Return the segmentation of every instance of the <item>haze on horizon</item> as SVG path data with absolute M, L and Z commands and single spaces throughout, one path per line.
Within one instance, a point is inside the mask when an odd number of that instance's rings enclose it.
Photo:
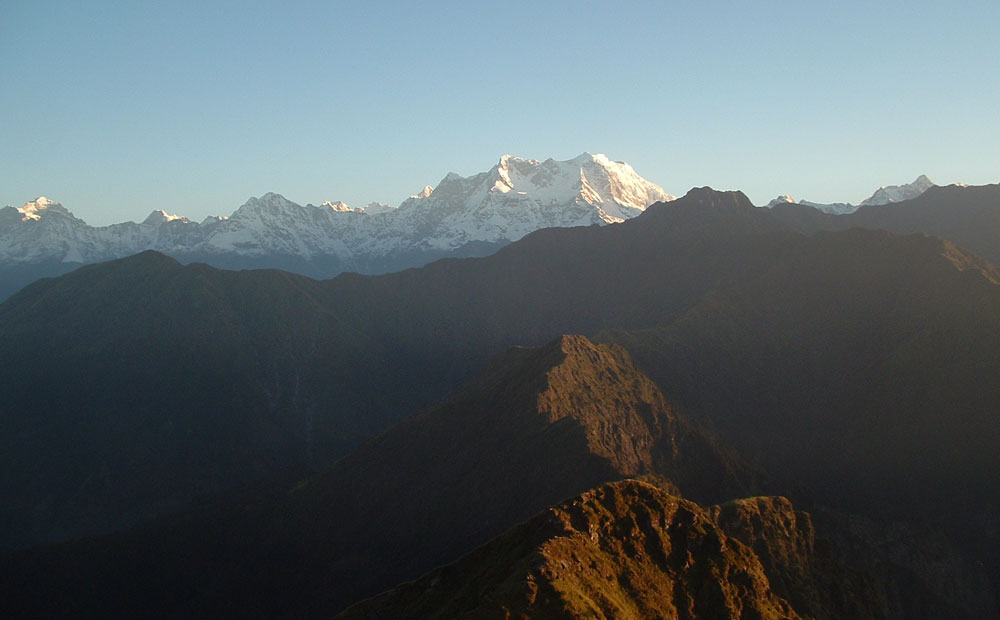
M 304 2 L 283 8 L 237 4 L 99 2 L 81 6 L 16 0 L 7 4 L 0 26 L 0 108 L 6 121 L 0 125 L 0 204 L 20 205 L 42 194 L 59 201 L 92 225 L 140 219 L 156 208 L 198 220 L 210 214 L 229 214 L 250 196 L 275 191 L 301 204 L 340 199 L 356 207 L 377 200 L 393 205 L 453 171 L 465 176 L 491 168 L 504 152 L 527 158 L 567 160 L 587 150 L 629 162 L 640 175 L 679 196 L 695 185 L 742 190 L 758 205 L 782 193 L 818 202 L 861 201 L 880 185 L 909 183 L 923 173 L 939 184 L 1000 182 L 1000 126 L 994 119 L 1000 104 L 1000 43 L 993 32 L 1000 15 L 996 2 L 975 1 L 956 7 L 930 2 L 845 3 L 819 6 L 624 3 L 591 7 L 565 2 L 471 6 L 455 1 L 413 6 Z

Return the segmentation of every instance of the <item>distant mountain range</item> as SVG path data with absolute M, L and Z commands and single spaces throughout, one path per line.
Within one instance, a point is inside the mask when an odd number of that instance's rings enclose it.
M 857 227 L 886 230 L 898 234 L 928 233 L 944 238 L 996 264 L 1000 264 L 1000 185 L 972 186 L 954 185 L 947 187 L 932 186 L 914 198 L 899 202 L 865 205 L 850 213 L 841 215 L 830 215 L 801 204 L 777 204 L 772 207 L 773 214 L 788 228 L 809 234 L 821 231 L 839 231 Z
M 540 228 L 614 223 L 630 219 L 652 204 L 675 199 L 663 189 L 639 176 L 627 163 L 609 160 L 605 155 L 585 153 L 569 161 L 539 161 L 504 155 L 492 169 L 466 178 L 449 172 L 434 189 L 428 186 L 396 207 L 374 202 L 357 209 L 337 200 L 302 207 L 273 192 L 252 198 L 228 216 L 210 216 L 199 223 L 157 209 L 140 223 L 128 222 L 98 227 L 89 226 L 60 203 L 41 197 L 20 206 L 0 208 L 0 300 L 38 278 L 63 274 L 81 265 L 120 258 L 148 250 L 160 251 L 185 263 L 200 262 L 226 269 L 278 268 L 315 278 L 329 278 L 346 271 L 375 275 L 420 266 L 443 257 L 484 256 Z M 891 204 L 912 198 L 934 185 L 923 175 L 910 185 L 882 187 L 860 205 Z M 859 207 L 846 204 L 823 205 L 802 200 L 801 204 L 829 213 L 851 213 Z M 795 202 L 790 196 L 780 196 L 768 206 Z
M 913 199 L 936 185 L 925 175 L 920 175 L 915 181 L 909 184 L 881 187 L 858 205 L 847 203 L 818 203 L 805 200 L 795 200 L 791 195 L 781 195 L 771 201 L 767 206 L 771 207 L 791 203 L 811 207 L 825 213 L 836 215 L 852 213 L 860 207 L 874 205 L 883 205 Z
M 673 196 L 639 176 L 628 164 L 585 153 L 569 161 L 539 161 L 504 155 L 493 169 L 466 178 L 449 172 L 433 190 L 429 186 L 394 209 L 376 202 L 355 210 L 340 201 L 302 207 L 273 192 L 249 200 L 228 217 L 215 216 L 198 223 L 156 210 L 141 223 L 129 222 L 100 227 L 89 226 L 60 204 L 42 197 L 19 207 L 0 208 L 0 299 L 38 277 L 63 273 L 80 265 L 123 257 L 147 250 L 158 250 L 186 263 L 201 262 L 224 268 L 280 268 L 322 279 L 342 272 L 381 273 L 422 265 L 445 256 L 481 256 L 540 228 L 613 223 L 634 217 L 652 203 L 673 200 Z

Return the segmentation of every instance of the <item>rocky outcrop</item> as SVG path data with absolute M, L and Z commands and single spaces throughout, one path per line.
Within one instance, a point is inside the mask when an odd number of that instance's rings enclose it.
M 450 565 L 348 609 L 338 618 L 581 618 L 624 619 L 767 618 L 771 619 L 880 617 L 880 603 L 871 590 L 847 592 L 845 587 L 828 582 L 835 569 L 816 556 L 814 535 L 807 516 L 794 511 L 784 498 L 756 498 L 709 509 L 666 493 L 656 487 L 632 479 L 602 486 L 547 510 Z M 801 586 L 818 593 L 833 585 L 825 600 L 788 600 L 774 584 Z

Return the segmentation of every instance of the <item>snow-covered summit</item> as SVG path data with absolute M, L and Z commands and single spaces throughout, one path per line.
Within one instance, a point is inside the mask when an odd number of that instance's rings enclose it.
M 394 220 L 405 224 L 405 236 L 426 249 L 444 249 L 475 241 L 494 243 L 516 240 L 539 228 L 614 223 L 636 216 L 652 203 L 675 199 L 658 186 L 642 178 L 626 163 L 612 161 L 604 155 L 586 153 L 567 161 L 526 159 L 505 153 L 490 170 L 466 177 L 453 172 L 446 175 L 433 189 L 429 188 L 403 202 L 394 215 Z
M 517 201 L 529 201 L 535 205 L 570 204 L 583 201 L 603 212 L 595 211 L 602 222 L 619 221 L 633 217 L 655 202 L 673 200 L 662 188 L 642 178 L 627 163 L 611 161 L 606 155 L 584 153 L 567 161 L 525 159 L 508 154 L 503 155 L 495 166 L 489 171 L 466 177 L 453 173 L 447 174 L 433 190 L 429 187 L 403 204 L 400 208 L 413 205 L 413 201 L 423 200 L 477 202 L 488 200 L 514 200 L 513 196 L 522 196 Z
M 396 208 L 387 204 L 374 201 L 357 210 L 370 215 L 378 215 L 384 213 L 390 212 Z
M 925 175 L 920 175 L 911 183 L 902 185 L 886 186 L 882 186 L 872 194 L 873 195 L 861 202 L 861 206 L 876 205 L 880 205 L 912 199 L 920 195 L 935 184 Z
M 782 204 L 794 204 L 797 202 L 792 196 L 787 194 L 783 194 L 778 196 L 770 201 L 766 206 L 768 208 L 772 208 L 775 206 Z
M 154 210 L 143 222 L 143 224 L 150 225 L 155 225 L 175 221 L 179 221 L 185 223 L 189 223 L 189 219 L 184 216 L 168 213 L 163 210 Z
M 433 189 L 430 185 L 426 185 L 419 193 L 410 196 L 410 198 L 425 198 L 429 197 L 433 193 Z M 446 176 L 446 180 L 447 179 L 453 176 L 460 178 L 456 173 L 450 173 Z
M 797 200 L 788 194 L 784 194 L 778 196 L 767 203 L 766 208 L 773 208 L 780 205 L 789 204 L 799 204 L 817 209 L 822 212 L 835 215 L 847 214 L 855 211 L 858 207 L 848 203 L 818 203 L 805 200 Z
M 319 206 L 338 213 L 358 213 L 370 215 L 375 215 L 391 211 L 395 208 L 381 202 L 370 202 L 363 207 L 355 208 L 342 201 L 325 201 Z M 308 208 L 314 207 L 311 204 L 306 206 Z
M 234 217 L 241 212 L 253 212 L 261 210 L 267 210 L 296 208 L 301 206 L 291 201 L 290 201 L 280 194 L 272 192 L 268 192 L 259 197 L 251 197 L 240 207 L 234 213 L 232 217 Z
M 803 200 L 798 203 L 813 208 L 814 208 L 828 214 L 837 215 L 852 213 L 858 209 L 858 206 L 848 203 L 819 203 Z
M 33 200 L 26 203 L 21 207 L 16 210 L 21 213 L 23 221 L 32 220 L 39 221 L 46 213 L 57 213 L 68 216 L 72 216 L 68 210 L 60 203 L 51 200 L 43 196 L 41 196 Z
M 346 203 L 342 201 L 324 201 L 320 206 L 328 208 L 336 212 L 355 212 L 355 209 L 351 207 Z
M 852 213 L 862 206 L 881 205 L 908 200 L 915 198 L 931 187 L 936 185 L 925 175 L 920 175 L 913 183 L 895 186 L 882 186 L 869 197 L 857 205 L 849 203 L 818 203 L 805 200 L 797 201 L 788 195 L 781 195 L 769 202 L 766 206 L 770 208 L 784 203 L 795 203 L 814 208 L 826 213 L 837 215 Z

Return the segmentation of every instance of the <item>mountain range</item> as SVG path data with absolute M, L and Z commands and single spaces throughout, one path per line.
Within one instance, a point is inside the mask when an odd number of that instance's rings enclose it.
M 247 207 L 248 230 L 280 230 L 282 218 L 320 211 L 354 219 L 410 213 L 413 248 L 456 222 L 493 222 L 539 205 L 575 212 L 543 198 L 578 171 L 579 218 L 496 243 L 489 256 L 440 260 L 417 269 L 375 276 L 345 273 L 325 282 L 275 269 L 231 271 L 147 251 L 32 283 L 0 305 L 0 389 L 0 517 L 5 615 L 332 616 L 361 598 L 388 592 L 344 613 L 470 615 L 509 611 L 564 617 L 758 613 L 780 617 L 991 618 L 998 613 L 1000 496 L 992 483 L 1000 474 L 1000 393 L 990 373 L 1000 364 L 1000 273 L 997 269 L 1000 186 L 933 186 L 906 200 L 867 205 L 838 216 L 793 202 L 755 208 L 743 194 L 700 188 L 627 214 L 620 186 L 598 184 L 599 155 L 565 162 L 534 162 L 505 157 L 492 172 L 465 179 L 454 175 L 395 210 L 361 214 L 340 203 L 298 208 L 274 196 Z M 54 203 L 15 210 L 18 225 L 39 225 L 54 234 L 73 217 Z M 309 227 L 275 245 L 247 245 L 263 252 L 307 243 Z M 188 227 L 183 218 L 155 212 L 143 226 Z M 671 536 L 644 527 L 640 514 L 662 525 Z
M 955 186 L 945 187 L 934 186 L 905 202 L 865 205 L 851 213 L 837 216 L 826 214 L 799 204 L 779 204 L 772 207 L 772 211 L 788 228 L 809 234 L 821 231 L 839 231 L 857 227 L 884 230 L 903 235 L 923 232 L 945 238 L 996 264 L 1000 264 L 1000 191 L 997 185 L 973 186 Z
M 1000 475 L 997 417 L 1000 395 L 991 374 L 999 363 L 1000 275 L 992 264 L 938 237 L 861 229 L 805 234 L 787 223 L 780 210 L 754 207 L 743 194 L 701 188 L 613 226 L 539 229 L 488 257 L 437 261 L 420 269 L 379 276 L 348 274 L 323 282 L 274 270 L 231 272 L 147 252 L 34 283 L 0 305 L 0 376 L 17 378 L 0 385 L 5 548 L 16 599 L 66 601 L 75 612 L 109 604 L 182 615 L 248 591 L 247 610 L 258 602 L 275 615 L 332 615 L 342 606 L 452 560 L 539 511 L 608 481 L 635 477 L 702 506 L 761 492 L 785 495 L 814 514 L 831 547 L 829 561 L 861 574 L 853 602 L 879 617 L 996 617 L 999 497 L 992 482 Z M 883 209 L 943 211 L 965 203 L 990 213 L 999 188 L 950 186 Z M 96 555 L 117 558 L 96 584 L 79 576 Z M 89 541 L 31 551 L 30 546 L 104 534 Z M 380 576 L 351 570 L 354 561 L 388 567 Z M 276 483 L 303 469 L 316 472 L 299 483 Z M 190 601 L 190 609 L 160 607 L 162 600 Z M 131 604 L 107 592 L 140 592 Z M 239 495 L 217 507 L 202 498 Z M 612 512 L 627 525 L 631 507 Z M 255 488 L 277 489 L 247 500 Z M 801 616 L 804 608 L 778 593 Z
M 932 187 L 937 186 L 925 175 L 920 175 L 911 183 L 902 185 L 882 186 L 858 205 L 847 203 L 818 203 L 806 200 L 796 200 L 790 195 L 781 195 L 769 202 L 768 207 L 787 204 L 798 204 L 812 208 L 831 215 L 842 215 L 852 213 L 862 207 L 873 205 L 883 205 L 912 199 L 917 197 Z
M 492 169 L 466 178 L 449 172 L 434 189 L 428 186 L 396 207 L 374 202 L 356 209 L 340 201 L 326 201 L 319 205 L 298 205 L 273 192 L 252 198 L 228 216 L 209 216 L 200 223 L 156 209 L 140 223 L 128 222 L 99 227 L 91 227 L 60 204 L 42 196 L 19 207 L 0 208 L 0 300 L 38 278 L 63 274 L 81 265 L 129 256 L 146 250 L 157 250 L 185 263 L 200 262 L 227 269 L 279 268 L 316 278 L 330 278 L 344 271 L 374 274 L 420 266 L 442 257 L 485 256 L 535 230 L 548 227 L 616 223 L 635 216 L 651 204 L 675 198 L 640 176 L 626 163 L 609 160 L 605 155 L 585 153 L 569 161 L 539 161 L 504 155 Z M 910 185 L 882 187 L 860 205 L 880 205 L 913 198 L 934 185 L 923 175 Z M 802 200 L 801 204 L 832 213 L 850 213 L 859 207 L 844 204 L 823 205 Z M 771 202 L 769 206 L 795 201 L 784 195 Z
M 355 210 L 340 201 L 302 207 L 273 192 L 250 199 L 228 217 L 214 216 L 197 223 L 180 216 L 154 210 L 142 223 L 129 222 L 92 228 L 60 204 L 42 197 L 18 207 L 0 208 L 0 299 L 40 276 L 58 275 L 83 264 L 124 257 L 146 250 L 158 250 L 186 263 L 200 262 L 226 268 L 281 268 L 313 277 L 331 277 L 343 271 L 382 273 L 422 265 L 444 256 L 482 256 L 539 228 L 612 223 L 636 216 L 650 204 L 673 199 L 658 186 L 643 179 L 628 164 L 586 153 L 567 161 L 539 161 L 504 155 L 492 169 L 466 178 L 449 172 L 433 190 L 429 185 L 394 209 L 376 202 Z
M 250 615 L 251 610 L 266 610 L 264 616 L 331 614 L 351 603 L 453 559 L 549 506 L 608 481 L 640 476 L 663 489 L 707 500 L 747 495 L 755 485 L 752 471 L 680 417 L 619 346 L 597 346 L 580 336 L 563 336 L 539 348 L 516 347 L 492 360 L 483 372 L 440 405 L 404 420 L 324 471 L 261 502 L 226 506 L 217 517 L 195 519 L 195 527 L 181 528 L 155 523 L 144 532 L 111 538 L 137 592 L 152 590 L 143 581 L 166 577 L 178 587 L 196 593 L 174 602 L 171 592 L 162 592 L 132 611 L 142 616 L 145 608 L 216 609 L 227 615 Z M 87 545 L 59 553 L 61 568 L 47 579 L 67 578 L 65 589 L 98 600 L 109 599 L 105 584 L 80 579 L 72 561 Z M 241 559 L 223 575 L 209 574 L 230 558 Z M 305 566 L 311 580 L 305 583 L 281 576 L 301 574 Z M 212 590 L 199 590 L 200 582 L 213 581 Z M 257 572 L 260 565 L 269 566 L 266 575 Z M 33 568 L 20 567 L 21 578 Z

